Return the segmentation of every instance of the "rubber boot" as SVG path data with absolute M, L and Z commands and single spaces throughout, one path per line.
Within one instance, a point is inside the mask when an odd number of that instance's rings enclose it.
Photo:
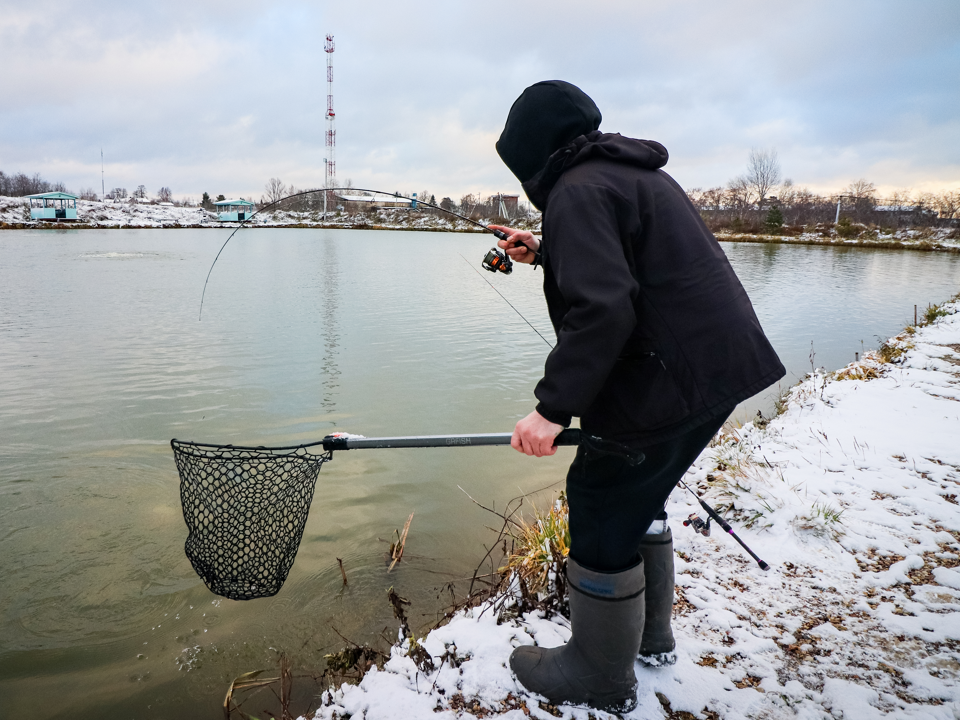
M 646 591 L 645 596 L 645 619 L 638 659 L 640 663 L 649 667 L 659 667 L 672 665 L 676 662 L 675 641 L 671 628 L 674 594 L 674 555 L 671 529 L 667 526 L 665 532 L 644 535 L 640 548 L 645 572 Z
M 572 637 L 563 647 L 548 649 L 531 646 L 522 646 L 515 649 L 510 658 L 510 665 L 520 682 L 526 689 L 544 696 L 553 704 L 568 703 L 614 712 L 630 712 L 637 704 L 634 666 L 640 644 L 644 612 L 644 580 L 643 561 L 628 569 L 617 573 L 605 573 L 588 570 L 569 557 L 567 567 Z

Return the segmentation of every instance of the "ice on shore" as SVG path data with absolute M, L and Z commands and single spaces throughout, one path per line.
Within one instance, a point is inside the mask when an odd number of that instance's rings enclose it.
M 960 450 L 960 301 L 944 306 L 947 317 L 889 341 L 888 364 L 874 354 L 835 373 L 814 373 L 790 392 L 785 412 L 761 428 L 752 423 L 722 436 L 718 446 L 705 450 L 685 480 L 712 504 L 726 506 L 735 530 L 772 568 L 765 573 L 718 527 L 707 539 L 682 526 L 679 520 L 700 509 L 687 492 L 676 490 L 669 504 L 677 554 L 677 588 L 675 610 L 678 662 L 674 667 L 650 669 L 637 666 L 639 705 L 628 718 L 692 717 L 731 720 L 751 718 L 960 718 Z M 407 644 L 397 645 L 382 670 L 371 670 L 360 683 L 325 692 L 316 719 L 406 720 L 461 717 L 612 718 L 587 708 L 551 707 L 519 686 L 506 664 L 511 650 L 521 644 L 559 645 L 569 637 L 568 621 L 534 614 L 501 622 L 491 607 L 466 610 L 421 640 L 438 668 L 424 674 L 406 654 Z

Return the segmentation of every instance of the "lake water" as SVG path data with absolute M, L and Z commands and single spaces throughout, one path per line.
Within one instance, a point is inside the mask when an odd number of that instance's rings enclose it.
M 523 266 L 508 277 L 475 272 L 492 239 L 486 235 L 278 229 L 240 231 L 223 254 L 209 280 L 202 321 L 198 321 L 200 295 L 208 268 L 228 230 L 3 231 L 0 238 L 0 716 L 40 718 L 219 718 L 227 683 L 242 672 L 276 667 L 278 652 L 288 653 L 298 673 L 323 668 L 323 655 L 344 645 L 337 632 L 357 643 L 395 637 L 396 625 L 385 597 L 389 586 L 410 600 L 413 625 L 426 626 L 450 599 L 445 583 L 471 575 L 492 537 L 493 519 L 465 495 L 499 508 L 520 494 L 551 486 L 541 503 L 558 489 L 573 450 L 542 460 L 526 459 L 507 448 L 350 451 L 324 466 L 296 564 L 279 596 L 245 603 L 218 599 L 196 577 L 182 551 L 185 532 L 169 438 L 270 445 L 315 441 L 336 429 L 372 436 L 507 431 L 536 404 L 532 394 L 548 347 L 486 283 L 488 279 L 550 340 L 552 334 L 539 288 L 541 275 Z M 810 369 L 811 342 L 817 367 L 837 368 L 912 321 L 913 306 L 943 301 L 960 290 L 960 258 L 950 255 L 824 247 L 723 244 L 793 382 Z M 411 512 L 415 512 L 403 561 L 388 575 L 383 555 Z M 303 712 L 317 686 L 309 679 L 297 678 L 295 710 Z M 770 407 L 770 393 L 742 406 L 741 418 Z M 350 586 L 343 588 L 336 558 L 342 558 Z

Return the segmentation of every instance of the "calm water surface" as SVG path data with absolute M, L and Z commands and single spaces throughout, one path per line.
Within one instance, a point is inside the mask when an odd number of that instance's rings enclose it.
M 182 550 L 185 534 L 169 438 L 244 444 L 287 444 L 318 439 L 334 430 L 376 435 L 507 431 L 531 409 L 547 346 L 484 281 L 489 279 L 547 338 L 552 335 L 539 289 L 540 275 L 522 267 L 509 277 L 474 272 L 490 243 L 489 236 L 373 231 L 260 230 L 240 232 L 220 259 L 208 286 L 202 321 L 196 319 L 205 275 L 227 230 L 4 232 L 0 241 L 0 717 L 139 718 L 222 717 L 220 706 L 228 681 L 244 671 L 276 667 L 277 654 L 285 651 L 302 671 L 323 667 L 322 655 L 343 646 L 333 628 L 357 643 L 396 633 L 385 595 L 390 585 L 413 602 L 411 616 L 419 626 L 429 623 L 450 596 L 445 583 L 471 574 L 490 541 L 490 518 L 464 495 L 501 507 L 508 499 L 561 481 L 572 450 L 537 462 L 502 448 L 340 452 L 322 471 L 298 560 L 279 596 L 245 603 L 218 599 L 196 578 Z M 723 244 L 788 370 L 788 385 L 810 368 L 811 342 L 817 367 L 836 368 L 912 321 L 913 305 L 939 302 L 960 291 L 960 258 L 946 255 L 842 248 Z M 405 560 L 388 576 L 384 557 L 391 538 L 414 511 Z M 769 393 L 742 406 L 741 418 L 769 408 Z M 317 687 L 298 679 L 300 713 Z M 342 558 L 351 584 L 343 589 L 337 559 Z

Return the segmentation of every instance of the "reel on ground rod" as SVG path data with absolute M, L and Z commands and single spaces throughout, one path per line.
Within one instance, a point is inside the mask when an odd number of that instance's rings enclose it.
M 685 526 L 691 526 L 695 532 L 704 536 L 705 537 L 709 537 L 711 528 L 710 523 L 710 517 L 705 521 L 700 518 L 697 513 L 689 514 L 689 517 L 681 523 Z

